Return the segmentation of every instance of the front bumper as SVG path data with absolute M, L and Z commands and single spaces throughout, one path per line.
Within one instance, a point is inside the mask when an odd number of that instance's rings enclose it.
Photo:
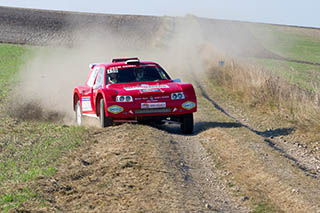
M 178 115 L 196 112 L 197 110 L 197 104 L 196 100 L 176 100 L 174 101 L 169 101 L 158 103 L 160 102 L 149 102 L 145 103 L 137 102 L 126 103 L 116 102 L 107 103 L 105 108 L 106 110 L 106 115 L 114 119 L 133 119 L 138 117 L 153 116 L 163 116 Z M 149 103 L 150 109 L 148 106 Z

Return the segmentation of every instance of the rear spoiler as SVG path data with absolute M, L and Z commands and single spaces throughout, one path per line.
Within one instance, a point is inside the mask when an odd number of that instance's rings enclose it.
M 134 57 L 132 58 L 120 58 L 112 59 L 112 63 L 123 62 L 127 62 L 128 61 L 133 62 L 133 61 L 137 63 L 139 63 L 139 58 L 138 57 Z

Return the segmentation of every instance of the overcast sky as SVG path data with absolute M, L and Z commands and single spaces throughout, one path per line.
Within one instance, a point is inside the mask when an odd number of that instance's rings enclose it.
M 292 25 L 320 27 L 320 0 L 155 0 L 77 0 L 0 0 L 0 6 L 7 6 L 33 8 L 61 10 L 104 13 L 121 14 L 158 15 L 157 16 L 167 15 L 170 16 L 183 16 L 187 14 L 191 14 L 202 17 L 224 19 L 235 20 Z

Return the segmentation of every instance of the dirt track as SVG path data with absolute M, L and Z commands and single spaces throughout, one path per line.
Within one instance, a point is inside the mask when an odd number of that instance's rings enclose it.
M 197 141 L 195 136 L 184 136 L 172 135 L 160 130 L 146 126 L 127 124 L 108 128 L 108 131 L 95 129 L 93 142 L 65 159 L 66 164 L 62 165 L 54 178 L 47 180 L 38 180 L 39 191 L 44 191 L 44 198 L 52 203 L 52 211 L 81 211 L 85 212 L 89 210 L 100 212 L 116 212 L 120 211 L 141 212 L 157 211 L 162 212 L 179 212 L 228 211 L 247 212 L 246 208 L 241 206 L 239 202 L 231 197 L 225 189 L 226 185 L 218 179 L 216 172 L 211 170 L 211 161 L 206 152 Z M 140 135 L 143 130 L 144 134 Z
M 288 126 L 267 122 L 257 125 L 267 117 L 251 118 L 248 112 L 239 110 L 228 103 L 217 104 L 217 93 L 202 75 L 197 76 L 185 76 L 185 80 L 190 80 L 196 88 L 199 102 L 199 111 L 196 115 L 196 127 L 194 135 L 190 136 L 181 135 L 177 126 L 168 125 L 155 127 L 125 124 L 104 129 L 92 128 L 86 145 L 66 156 L 56 175 L 51 178 L 39 178 L 34 185 L 48 205 L 43 211 L 120 212 L 204 212 L 208 211 L 227 212 L 250 212 L 258 206 L 266 206 L 264 211 L 307 212 L 320 212 L 320 188 L 319 171 L 313 164 L 319 165 L 319 161 L 312 161 L 310 157 L 318 157 L 315 155 L 301 157 L 290 143 L 285 145 L 280 139 L 291 134 Z M 47 44 L 73 41 L 72 32 L 68 27 L 69 20 L 88 25 L 93 22 L 121 33 L 126 26 L 141 26 L 139 22 L 144 23 L 149 32 L 157 32 L 167 28 L 162 28 L 164 22 L 162 18 L 148 17 L 98 15 L 88 14 L 76 14 L 7 9 L 0 7 L 0 17 L 1 41 L 6 42 L 36 44 Z M 222 23 L 204 25 L 205 21 L 199 24 L 208 26 L 204 34 L 208 37 L 207 41 L 215 44 L 218 37 L 238 31 L 238 27 L 230 27 L 228 31 L 224 31 Z M 147 47 L 163 39 L 169 40 L 171 36 L 162 38 L 175 30 L 168 32 L 162 32 L 160 39 L 151 35 L 145 35 L 141 38 Z M 286 129 L 289 131 L 268 132 L 271 124 L 273 129 Z M 25 209 L 36 210 L 32 202 L 26 204 Z M 134 37 L 139 37 L 139 29 L 132 27 Z M 213 34 L 216 28 L 221 28 L 221 35 Z M 263 49 L 255 48 L 260 54 L 265 54 Z M 33 34 L 37 28 L 41 28 L 38 35 Z M 226 45 L 231 40 L 224 36 Z M 251 52 L 247 49 L 240 48 L 245 52 Z M 250 119 L 243 122 L 242 117 Z M 230 46 L 220 46 L 225 49 Z M 80 29 L 78 24 L 75 30 Z M 246 37 L 246 32 L 241 33 Z M 212 33 L 213 37 L 207 36 Z

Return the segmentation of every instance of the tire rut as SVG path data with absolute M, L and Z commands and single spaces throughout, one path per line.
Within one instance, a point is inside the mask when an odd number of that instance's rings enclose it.
M 232 115 L 212 99 L 210 98 L 205 90 L 201 85 L 201 84 L 198 80 L 194 80 L 196 87 L 198 87 L 200 91 L 202 96 L 209 102 L 213 105 L 214 108 L 233 120 L 240 126 L 245 128 L 259 136 L 261 136 L 266 144 L 267 144 L 276 151 L 280 153 L 283 157 L 289 160 L 295 164 L 297 168 L 304 172 L 306 176 L 309 176 L 315 179 L 319 179 L 320 175 L 317 171 L 313 170 L 306 165 L 305 165 L 297 159 L 288 153 L 282 148 L 276 145 L 278 144 L 273 140 L 269 138 L 271 137 L 282 136 L 288 135 L 294 131 L 296 130 L 293 128 L 280 128 L 272 131 L 275 133 L 271 133 L 270 131 L 259 131 L 255 129 L 257 128 L 252 127 L 248 124 L 246 124 L 240 121 L 236 116 Z M 196 79 L 196 75 L 195 78 L 193 79 Z
M 184 181 L 183 183 L 188 192 L 193 192 L 193 194 L 198 197 L 204 207 L 211 211 L 224 212 L 249 212 L 250 210 L 245 203 L 241 202 L 239 197 L 235 196 L 228 188 L 225 181 L 221 177 L 219 173 L 215 169 L 215 165 L 210 156 L 200 142 L 200 139 L 197 134 L 198 130 L 196 126 L 195 135 L 190 136 L 179 134 L 179 128 L 165 125 L 161 127 L 156 127 L 163 130 L 167 133 L 167 137 L 172 138 L 170 141 L 170 150 L 174 150 L 174 155 L 179 159 L 175 162 L 178 162 L 177 168 L 183 176 Z
M 234 115 L 228 112 L 211 98 L 212 93 L 209 95 L 198 79 L 194 76 L 193 80 L 199 92 L 198 96 L 200 100 L 203 99 L 202 106 L 206 105 L 205 102 L 211 104 L 206 106 L 208 115 L 203 108 L 200 118 L 207 122 L 211 122 L 211 117 L 218 116 L 208 110 L 212 107 L 220 114 L 218 119 L 228 120 L 227 124 L 231 124 L 232 128 L 223 125 L 219 128 L 208 129 L 200 133 L 204 147 L 211 152 L 211 157 L 216 158 L 212 155 L 217 155 L 225 160 L 225 165 L 230 171 L 231 179 L 235 178 L 241 189 L 252 196 L 264 196 L 277 206 L 278 210 L 295 211 L 316 211 L 320 209 L 319 203 L 320 197 L 316 196 L 320 191 L 318 174 L 313 171 L 279 147 L 274 141 L 268 138 L 267 132 L 259 132 L 247 124 L 243 123 Z M 288 128 L 281 131 L 284 134 L 288 134 L 295 129 Z M 253 185 L 247 181 L 255 182 L 258 185 Z M 261 191 L 259 193 L 255 193 L 251 190 Z M 229 153 L 224 149 L 229 149 Z M 277 196 L 281 193 L 281 198 Z

